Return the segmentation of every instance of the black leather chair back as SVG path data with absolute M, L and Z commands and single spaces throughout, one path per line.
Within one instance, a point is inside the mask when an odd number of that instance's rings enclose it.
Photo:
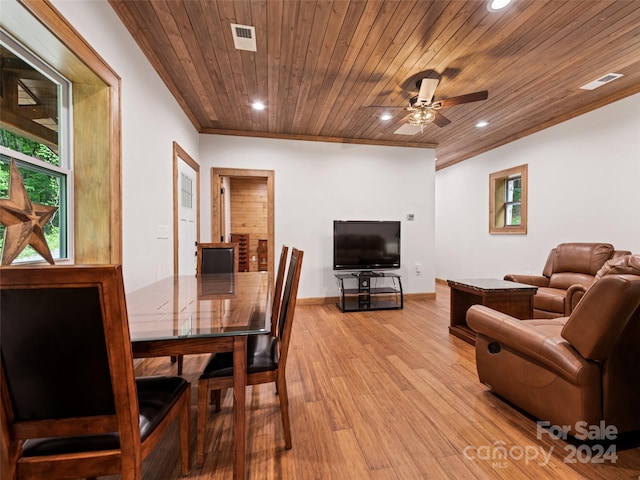
M 223 248 L 203 248 L 200 269 L 201 274 L 226 273 L 233 273 L 235 270 L 235 264 L 234 260 L 235 256 L 234 248 L 228 247 Z
M 22 289 L 3 289 L 0 293 L 0 347 L 3 366 L 15 417 L 17 421 L 70 418 L 97 415 L 113 415 L 115 410 L 98 287 L 72 288 Z

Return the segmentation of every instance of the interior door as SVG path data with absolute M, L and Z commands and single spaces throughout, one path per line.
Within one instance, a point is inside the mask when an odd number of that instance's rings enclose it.
M 174 274 L 195 274 L 196 257 L 195 259 L 196 244 L 199 240 L 200 235 L 200 175 L 198 163 L 177 143 L 173 141 L 173 240 Z

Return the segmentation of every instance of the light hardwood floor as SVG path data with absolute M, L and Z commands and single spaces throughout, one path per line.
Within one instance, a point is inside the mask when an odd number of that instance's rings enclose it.
M 615 443 L 617 460 L 596 463 L 583 456 L 587 449 L 545 436 L 537 439 L 536 421 L 494 396 L 477 380 L 473 347 L 448 334 L 449 312 L 449 291 L 446 285 L 438 284 L 436 300 L 406 300 L 404 310 L 342 314 L 335 305 L 297 306 L 287 378 L 288 378 L 293 449 L 285 450 L 278 402 L 272 384 L 250 387 L 247 394 L 248 478 L 257 480 L 284 479 L 350 480 L 473 479 L 640 479 L 640 447 L 636 437 Z M 193 465 L 189 478 L 207 480 L 232 478 L 232 414 L 231 394 L 230 390 L 224 395 L 222 412 L 215 414 L 210 411 L 205 465 L 201 470 Z M 144 479 L 159 480 L 184 478 L 180 476 L 176 430 L 168 435 L 144 463 Z M 136 374 L 174 374 L 176 367 L 165 358 L 140 361 Z M 184 376 L 194 384 L 207 356 L 189 356 L 184 360 Z M 193 447 L 195 443 L 196 390 L 193 395 Z M 499 446 L 506 448 L 507 458 L 483 459 L 500 452 Z

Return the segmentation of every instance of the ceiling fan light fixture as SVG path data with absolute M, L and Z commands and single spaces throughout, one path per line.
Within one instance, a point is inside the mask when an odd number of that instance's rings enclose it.
M 429 108 L 421 107 L 416 107 L 410 114 L 408 118 L 408 122 L 412 125 L 419 126 L 425 125 L 433 122 L 435 118 L 435 111 Z
M 489 1 L 487 5 L 487 9 L 492 12 L 496 12 L 502 10 L 508 6 L 512 1 L 513 0 L 489 0 Z

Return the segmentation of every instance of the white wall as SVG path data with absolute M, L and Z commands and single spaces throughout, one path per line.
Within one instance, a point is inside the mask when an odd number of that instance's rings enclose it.
M 401 259 L 404 291 L 412 293 L 433 292 L 435 267 L 434 234 L 434 151 L 429 149 L 404 148 L 208 135 L 202 135 L 200 140 L 201 178 L 202 198 L 210 198 L 210 167 L 275 170 L 275 244 L 277 252 L 283 243 L 305 251 L 299 293 L 299 298 L 312 298 L 336 296 L 337 290 L 332 268 L 332 232 L 334 219 L 355 220 L 401 220 Z M 208 241 L 211 235 L 210 204 L 202 202 L 201 240 Z M 415 275 L 415 263 L 421 263 L 423 272 L 419 277 Z M 415 213 L 415 221 L 406 221 L 407 213 Z
M 640 93 L 448 168 L 436 172 L 436 278 L 501 278 L 507 273 L 541 273 L 550 248 L 562 242 L 610 242 L 617 248 L 640 253 L 640 135 Z M 488 235 L 489 173 L 528 163 L 528 235 Z
M 123 268 L 126 289 L 130 291 L 173 273 L 173 217 L 172 142 L 176 141 L 194 159 L 198 159 L 198 134 L 190 122 L 113 10 L 106 1 L 53 0 L 53 4 L 121 78 L 123 226 Z M 170 238 L 158 239 L 158 230 L 167 227 Z

